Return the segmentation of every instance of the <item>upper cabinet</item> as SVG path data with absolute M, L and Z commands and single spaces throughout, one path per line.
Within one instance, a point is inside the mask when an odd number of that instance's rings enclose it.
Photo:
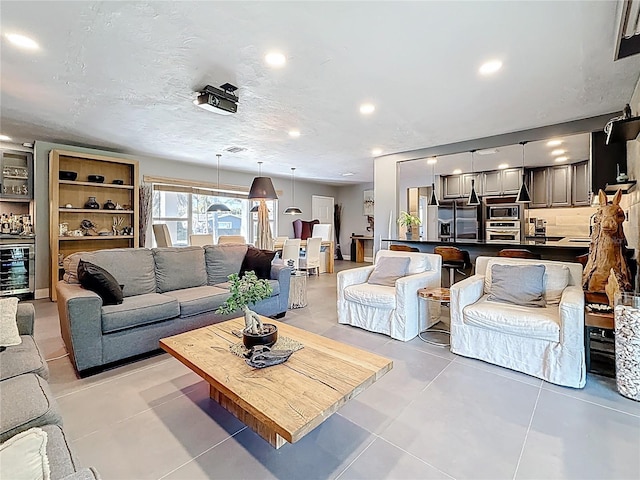
M 575 206 L 590 206 L 590 186 L 589 165 L 589 161 L 582 162 L 572 165 L 572 186 L 571 190 L 572 194 L 572 204 Z
M 29 152 L 6 150 L 2 150 L 0 161 L 0 199 L 11 201 L 30 201 L 33 197 L 33 155 Z
M 549 206 L 556 207 L 571 206 L 571 165 L 563 165 L 559 166 L 549 167 Z
M 602 131 L 591 133 L 591 156 L 592 162 L 591 189 L 596 195 L 600 189 L 605 190 L 607 185 L 611 186 L 610 190 L 614 192 L 617 188 L 613 187 L 617 182 L 616 177 L 621 173 L 627 173 L 627 144 L 624 142 L 606 144 L 606 134 Z
M 528 171 L 530 199 L 529 208 L 563 207 L 572 206 L 586 206 L 590 205 L 589 170 L 588 160 L 577 164 L 535 168 Z
M 548 169 L 544 167 L 542 168 L 537 168 L 529 170 L 529 190 L 531 201 L 529 204 L 529 208 L 546 208 L 548 205 L 548 196 L 547 192 L 548 184 Z
M 458 198 L 462 196 L 462 188 L 461 175 L 452 175 L 448 176 L 442 176 L 442 186 L 443 198 L 447 199 L 452 198 Z
M 475 181 L 474 185 L 477 195 L 483 195 L 482 185 L 482 181 L 483 173 L 478 173 L 474 174 L 469 173 L 460 175 L 461 179 L 462 196 L 467 197 L 470 195 L 472 186 L 472 180 Z
M 489 196 L 492 195 L 508 195 L 517 194 L 521 185 L 522 175 L 522 169 L 518 168 L 508 168 L 510 169 L 499 170 L 488 172 L 484 172 L 483 195 Z

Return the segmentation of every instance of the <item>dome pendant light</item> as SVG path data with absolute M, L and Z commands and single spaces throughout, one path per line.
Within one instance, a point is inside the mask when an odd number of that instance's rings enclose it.
M 435 158 L 432 164 L 432 190 L 430 198 L 428 204 L 430 206 L 439 206 L 439 202 L 436 194 L 435 185 L 435 162 L 436 164 Z
M 226 212 L 230 211 L 230 208 L 224 204 L 220 203 L 214 203 L 208 207 L 207 212 Z M 221 154 L 216 154 L 217 160 L 217 190 L 219 194 L 219 166 Z
M 259 166 L 259 176 L 254 178 L 249 192 L 248 199 L 261 200 L 259 199 L 270 200 L 276 200 L 278 199 L 271 177 L 263 177 L 261 174 L 261 164 L 264 162 L 258 162 Z
M 480 205 L 479 199 L 475 190 L 475 180 L 476 179 L 472 178 L 471 183 L 471 190 L 468 199 L 467 206 L 476 206 Z M 472 175 L 474 175 L 474 158 L 475 150 L 471 150 L 472 158 L 471 162 L 472 170 Z
M 525 167 L 525 144 L 528 143 L 523 141 L 519 143 L 522 145 L 522 165 L 523 171 L 522 180 L 522 184 L 519 190 L 516 200 L 517 203 L 530 203 L 531 201 L 530 195 L 527 188 L 525 180 L 526 180 Z
M 301 209 L 295 206 L 291 206 L 287 208 L 286 208 L 283 213 L 285 214 L 292 215 L 298 215 L 302 214 L 302 213 Z M 292 179 L 292 201 L 295 205 L 295 177 L 294 179 L 295 172 L 295 168 L 293 167 L 291 168 L 292 174 L 291 173 Z

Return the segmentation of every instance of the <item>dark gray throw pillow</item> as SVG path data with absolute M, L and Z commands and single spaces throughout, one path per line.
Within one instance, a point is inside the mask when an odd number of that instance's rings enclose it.
M 405 276 L 410 262 L 410 257 L 390 256 L 383 256 L 378 258 L 373 271 L 369 277 L 367 283 L 377 285 L 389 286 L 393 287 L 398 279 Z
M 544 291 L 544 279 L 545 269 L 544 265 L 500 265 L 496 264 L 491 266 L 491 285 L 490 294 L 487 300 L 530 307 L 543 307 L 547 305 L 543 295 Z
M 119 285 L 115 278 L 107 271 L 101 267 L 89 262 L 80 260 L 77 271 L 80 284 L 85 288 L 98 294 L 103 299 L 103 305 L 115 305 L 123 303 L 123 285 Z

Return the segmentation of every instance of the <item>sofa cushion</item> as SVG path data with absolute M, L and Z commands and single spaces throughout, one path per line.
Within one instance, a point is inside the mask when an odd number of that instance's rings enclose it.
M 21 344 L 7 347 L 6 350 L 0 352 L 0 380 L 4 380 L 13 377 L 26 373 L 34 373 L 45 379 L 48 379 L 48 366 L 32 336 L 27 335 L 23 335 Z
M 253 271 L 259 279 L 270 279 L 271 267 L 271 263 L 275 255 L 276 251 L 264 250 L 258 249 L 249 245 L 242 263 L 239 275 L 241 277 L 248 271 Z
M 542 307 L 546 305 L 543 295 L 543 282 L 545 269 L 544 265 L 492 265 L 491 269 L 492 281 L 490 293 L 488 299 L 490 301 L 513 304 L 530 307 Z
M 570 282 L 570 269 L 565 265 L 559 265 L 546 262 L 535 263 L 529 260 L 525 263 L 518 259 L 500 258 L 493 258 L 487 261 L 485 274 L 484 287 L 484 293 L 489 293 L 491 289 L 492 278 L 491 269 L 493 265 L 544 265 L 545 269 L 544 280 L 543 279 L 544 287 L 543 295 L 548 305 L 558 305 L 563 291 Z
M 202 286 L 207 284 L 207 277 L 205 264 L 204 249 L 197 246 L 191 247 L 172 247 L 156 248 L 152 250 L 154 258 L 157 289 L 159 293 L 188 288 Z
M 65 279 L 70 279 L 69 283 L 77 283 L 77 268 L 80 259 L 90 262 L 107 270 L 116 280 L 119 284 L 124 285 L 123 296 L 127 297 L 151 293 L 156 293 L 155 265 L 152 251 L 144 248 L 122 248 L 120 249 L 110 249 L 87 252 L 74 253 L 65 259 L 65 268 L 67 272 Z
M 385 309 L 394 309 L 396 306 L 396 292 L 395 287 L 384 286 L 380 285 L 372 285 L 365 283 L 348 286 L 344 290 L 344 295 L 345 299 L 362 305 Z
M 161 294 L 153 293 L 125 298 L 122 304 L 106 306 L 102 306 L 102 333 L 108 333 L 157 322 L 180 316 L 180 309 L 178 303 L 173 297 Z
M 410 260 L 408 257 L 385 257 L 383 256 L 378 259 L 372 272 L 367 281 L 370 285 L 380 285 L 394 287 L 397 280 L 400 278 L 405 276 Z
M 56 479 L 61 479 L 76 472 L 79 467 L 70 449 L 69 442 L 66 437 L 63 430 L 57 425 L 46 425 L 40 427 L 47 435 L 47 448 L 46 448 L 51 474 L 51 478 Z
M 46 381 L 37 375 L 30 373 L 3 380 L 0 384 L 0 442 L 4 442 L 15 434 L 33 427 L 51 424 L 62 425 L 62 420 L 58 412 L 54 398 Z
M 81 260 L 78 265 L 78 278 L 82 287 L 98 294 L 103 299 L 103 305 L 114 305 L 121 304 L 123 300 L 123 285 L 118 284 L 114 277 L 106 270 L 87 261 Z
M 224 289 L 218 288 L 214 286 L 202 286 L 185 289 L 175 290 L 166 294 L 171 296 L 178 302 L 180 310 L 180 317 L 186 317 L 208 312 L 214 312 L 230 295 L 229 291 Z
M 464 308 L 463 313 L 463 320 L 465 324 L 499 332 L 528 338 L 533 338 L 555 342 L 559 342 L 560 334 L 560 327 L 559 308 L 552 306 L 537 308 L 533 308 L 509 304 L 498 304 L 488 301 L 488 295 L 484 295 L 479 301 Z
M 0 478 L 15 479 L 49 480 L 51 478 L 49 462 L 47 452 L 48 434 L 38 427 L 35 427 L 20 433 L 12 437 L 0 445 Z
M 207 285 L 214 285 L 228 281 L 228 276 L 234 273 L 239 274 L 244 259 L 248 249 L 248 245 L 230 244 L 207 246 L 204 248 L 207 277 Z
M 19 332 L 16 319 L 17 311 L 18 299 L 14 297 L 0 299 L 0 347 L 12 346 L 20 344 L 22 340 Z

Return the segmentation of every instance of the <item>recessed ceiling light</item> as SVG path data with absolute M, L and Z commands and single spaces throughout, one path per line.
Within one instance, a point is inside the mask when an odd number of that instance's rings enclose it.
M 498 169 L 505 169 L 509 167 L 509 164 L 503 163 L 498 165 Z
M 552 140 L 548 141 L 546 145 L 550 147 L 553 147 L 558 146 L 562 144 L 562 142 L 563 141 L 555 139 L 557 140 Z
M 273 67 L 283 67 L 286 63 L 286 59 L 285 55 L 279 52 L 270 52 L 265 55 L 265 62 L 269 65 Z
M 451 173 L 456 174 L 461 174 L 462 172 L 462 170 L 458 168 L 458 169 L 453 170 L 453 172 Z
M 378 148 L 375 148 L 371 150 L 372 155 L 377 156 L 382 154 L 382 149 Z
M 494 154 L 499 152 L 500 151 L 496 148 L 493 148 L 489 149 L 485 149 L 476 151 L 475 153 L 479 155 L 489 155 Z
M 567 152 L 563 149 L 556 149 L 551 152 L 551 155 L 558 156 L 556 155 L 561 155 Z
M 12 138 L 6 135 L 0 135 L 0 141 L 11 141 L 12 139 Z
M 22 147 L 33 148 L 33 143 L 27 142 L 26 142 L 22 144 L 24 146 Z
M 355 174 L 352 172 L 345 172 L 347 173 L 343 173 L 342 176 L 352 176 Z
M 569 158 L 565 156 L 561 156 L 554 159 L 556 160 L 554 161 L 558 162 L 562 162 L 567 160 Z
M 375 107 L 373 104 L 369 103 L 365 103 L 360 106 L 360 113 L 365 114 L 370 114 L 374 112 L 375 111 Z
M 290 137 L 291 137 L 295 138 L 300 137 L 301 134 L 299 130 L 290 130 L 288 133 Z
M 432 165 L 432 164 L 436 164 L 437 163 L 437 159 L 435 158 L 430 158 L 427 160 L 427 164 Z
M 501 69 L 502 65 L 502 61 L 498 60 L 491 60 L 481 65 L 479 69 L 479 73 L 483 75 L 489 75 L 494 73 Z
M 9 33 L 4 36 L 14 45 L 20 48 L 31 50 L 35 50 L 39 49 L 38 43 L 34 40 L 26 36 L 18 34 L 13 33 Z

